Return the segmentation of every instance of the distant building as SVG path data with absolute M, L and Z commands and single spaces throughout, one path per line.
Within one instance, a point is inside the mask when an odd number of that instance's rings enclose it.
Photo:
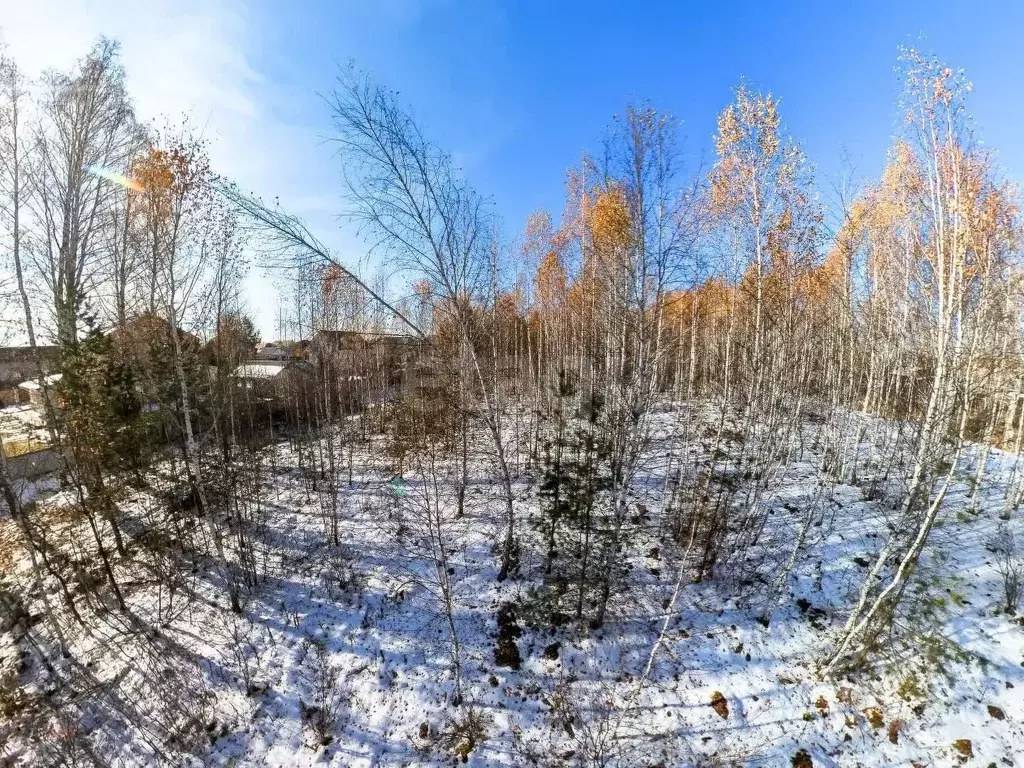
M 243 381 L 260 380 L 266 380 L 275 378 L 283 372 L 287 366 L 285 362 L 260 359 L 242 363 L 234 370 L 232 375 L 236 378 Z
M 23 391 L 31 404 L 40 412 L 45 412 L 47 402 L 53 406 L 57 405 L 55 397 L 55 387 L 62 378 L 62 374 L 58 373 L 32 379 L 18 383 L 18 388 Z
M 352 410 L 362 405 L 390 401 L 398 392 L 417 389 L 421 383 L 420 374 L 424 367 L 426 343 L 422 337 L 402 333 L 369 331 L 335 330 L 319 330 L 309 344 L 308 356 L 325 378 L 340 383 L 339 391 L 347 409 Z
M 321 330 L 316 332 L 309 346 L 309 358 L 318 365 L 329 365 L 342 375 L 367 374 L 385 370 L 391 380 L 420 355 L 424 344 L 423 338 L 407 334 L 375 332 Z
M 308 343 L 301 341 L 275 341 L 256 346 L 256 358 L 260 360 L 279 361 L 285 361 L 299 359 L 303 359 L 305 349 Z
M 241 364 L 232 372 L 232 377 L 237 383 L 238 387 L 261 399 L 284 399 L 302 389 L 307 385 L 311 377 L 312 367 L 304 361 L 274 361 L 261 359 L 248 361 Z
M 38 346 L 34 348 L 26 346 L 17 347 L 0 347 L 0 406 L 6 406 L 26 401 L 28 397 L 27 392 L 18 386 L 23 382 L 30 379 L 38 378 L 41 368 L 44 375 L 51 373 L 58 365 L 59 352 L 57 346 Z

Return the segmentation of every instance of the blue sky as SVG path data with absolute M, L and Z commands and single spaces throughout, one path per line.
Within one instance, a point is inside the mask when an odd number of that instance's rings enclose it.
M 0 28 L 28 70 L 67 65 L 100 33 L 121 39 L 131 88 L 143 116 L 154 118 L 189 111 L 211 138 L 214 165 L 243 184 L 302 213 L 322 236 L 355 265 L 365 248 L 335 217 L 343 208 L 339 162 L 323 139 L 330 133 L 329 112 L 317 94 L 330 90 L 338 65 L 350 60 L 400 92 L 434 140 L 454 153 L 478 190 L 492 198 L 510 238 L 519 232 L 528 213 L 539 206 L 560 212 L 565 172 L 585 150 L 597 148 L 612 117 L 631 101 L 646 100 L 681 119 L 691 169 L 708 160 L 716 117 L 741 79 L 781 98 L 783 120 L 817 168 L 823 190 L 840 174 L 845 151 L 861 179 L 878 175 L 897 124 L 895 63 L 899 44 L 913 44 L 966 71 L 975 86 L 971 104 L 982 141 L 996 149 L 1009 177 L 1024 180 L 1024 2 L 964 2 L 608 3 L 423 0 L 149 0 L 0 0 Z M 251 307 L 268 337 L 272 334 L 277 302 L 266 279 L 256 270 L 248 282 Z
M 268 42 L 261 69 L 298 90 L 329 89 L 334 61 L 350 59 L 400 91 L 439 143 L 456 153 L 479 190 L 492 195 L 510 230 L 517 230 L 527 212 L 541 204 L 558 210 L 564 171 L 584 149 L 596 147 L 612 116 L 631 100 L 645 99 L 680 118 L 694 164 L 708 151 L 715 119 L 741 77 L 781 98 L 784 119 L 827 183 L 840 172 L 844 148 L 861 175 L 876 175 L 897 123 L 895 63 L 899 44 L 913 43 L 966 70 L 976 87 L 972 105 L 983 139 L 996 148 L 1015 177 L 1024 169 L 1019 130 L 1024 113 L 1024 3 L 811 2 L 755 3 L 385 2 L 357 12 L 352 4 L 299 3 L 284 21 L 272 13 L 258 14 Z M 313 101 L 309 118 L 314 120 L 321 107 Z

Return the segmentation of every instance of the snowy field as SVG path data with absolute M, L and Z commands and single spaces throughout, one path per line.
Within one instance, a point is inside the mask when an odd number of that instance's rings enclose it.
M 503 505 L 483 451 L 474 463 L 464 516 L 445 510 L 455 625 L 461 646 L 464 704 L 454 707 L 449 628 L 411 511 L 423 490 L 413 470 L 398 484 L 381 436 L 356 446 L 350 483 L 340 489 L 341 546 L 327 544 L 322 502 L 303 480 L 287 442 L 267 450 L 255 559 L 261 582 L 247 597 L 241 617 L 230 612 L 220 581 L 207 570 L 187 576 L 187 590 L 175 597 L 155 588 L 143 570 L 125 582 L 125 597 L 139 622 L 111 611 L 90 631 L 66 621 L 71 658 L 62 661 L 82 700 L 87 701 L 86 680 L 115 704 L 72 721 L 42 710 L 45 728 L 31 732 L 0 725 L 2 765 L 42 765 L 41 739 L 70 739 L 84 730 L 105 764 L 246 766 L 635 765 L 885 766 L 1024 765 L 1024 620 L 1002 611 L 1002 581 L 994 566 L 992 542 L 1000 523 L 1014 457 L 991 450 L 983 485 L 971 499 L 979 448 L 968 450 L 913 585 L 923 607 L 921 639 L 855 679 L 821 680 L 816 664 L 833 644 L 893 513 L 886 498 L 866 499 L 864 472 L 856 485 L 820 482 L 821 456 L 806 445 L 769 486 L 770 522 L 751 556 L 764 562 L 763 577 L 740 589 L 727 575 L 696 584 L 684 577 L 650 670 L 647 666 L 679 574 L 679 548 L 666 546 L 660 511 L 673 470 L 684 457 L 698 466 L 711 446 L 705 431 L 692 427 L 707 415 L 659 412 L 635 503 L 648 512 L 626 546 L 633 587 L 613 597 L 609 620 L 600 630 L 534 628 L 519 620 L 520 669 L 495 664 L 496 614 L 501 603 L 524 601 L 540 567 L 538 473 L 519 463 L 516 510 L 523 542 L 519 576 L 498 583 L 492 543 L 501 538 Z M 33 651 L 47 642 L 46 624 L 38 622 L 27 640 L 8 626 L 0 644 L 5 666 L 30 681 L 41 663 Z M 806 522 L 806 546 L 776 593 L 763 588 L 777 576 Z M 0 556 L 7 578 L 29 580 L 28 565 L 15 551 Z M 150 508 L 141 494 L 127 502 L 141 530 Z M 63 526 L 59 495 L 44 502 L 50 525 Z M 168 744 L 161 725 L 175 721 L 181 740 Z M 1019 512 L 1007 523 L 1024 544 Z M 442 506 L 455 503 L 449 488 L 436 496 Z

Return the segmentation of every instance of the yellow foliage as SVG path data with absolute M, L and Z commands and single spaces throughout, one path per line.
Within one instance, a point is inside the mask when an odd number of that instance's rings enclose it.
M 728 215 L 745 202 L 754 203 L 750 197 L 765 194 L 751 188 L 768 183 L 777 186 L 791 185 L 802 160 L 802 154 L 792 145 L 784 145 L 777 101 L 769 94 L 752 93 L 744 86 L 739 87 L 733 104 L 728 105 L 719 116 L 715 141 L 717 160 L 710 176 L 712 209 L 720 215 Z M 774 181 L 765 178 L 766 174 L 774 175 Z
M 624 248 L 629 243 L 631 219 L 625 197 L 620 187 L 614 185 L 610 185 L 599 194 L 586 212 L 588 225 L 595 248 L 603 254 L 616 252 Z
M 565 301 L 567 286 L 567 277 L 559 255 L 556 251 L 551 251 L 545 257 L 539 266 L 536 278 L 536 292 L 539 304 L 542 309 L 549 310 L 553 309 Z
M 321 285 L 322 295 L 325 302 L 329 302 L 335 291 L 338 282 L 344 279 L 344 274 L 338 266 L 331 264 L 324 272 L 321 279 Z
M 698 325 L 705 325 L 726 319 L 737 298 L 736 289 L 718 277 L 712 277 L 695 288 L 670 292 L 663 298 L 666 323 L 671 326 L 680 325 L 688 327 L 696 315 Z

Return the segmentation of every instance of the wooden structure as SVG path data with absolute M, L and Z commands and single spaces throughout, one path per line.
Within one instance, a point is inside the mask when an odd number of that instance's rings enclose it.
M 0 407 L 27 401 L 29 394 L 18 386 L 29 379 L 38 379 L 41 368 L 43 375 L 49 374 L 57 368 L 59 360 L 59 349 L 54 346 L 38 346 L 34 348 L 26 346 L 0 347 Z
M 309 383 L 313 369 L 309 364 L 303 361 L 274 361 L 258 359 L 241 363 L 231 374 L 238 388 L 259 399 L 285 401 L 292 395 L 303 390 Z

